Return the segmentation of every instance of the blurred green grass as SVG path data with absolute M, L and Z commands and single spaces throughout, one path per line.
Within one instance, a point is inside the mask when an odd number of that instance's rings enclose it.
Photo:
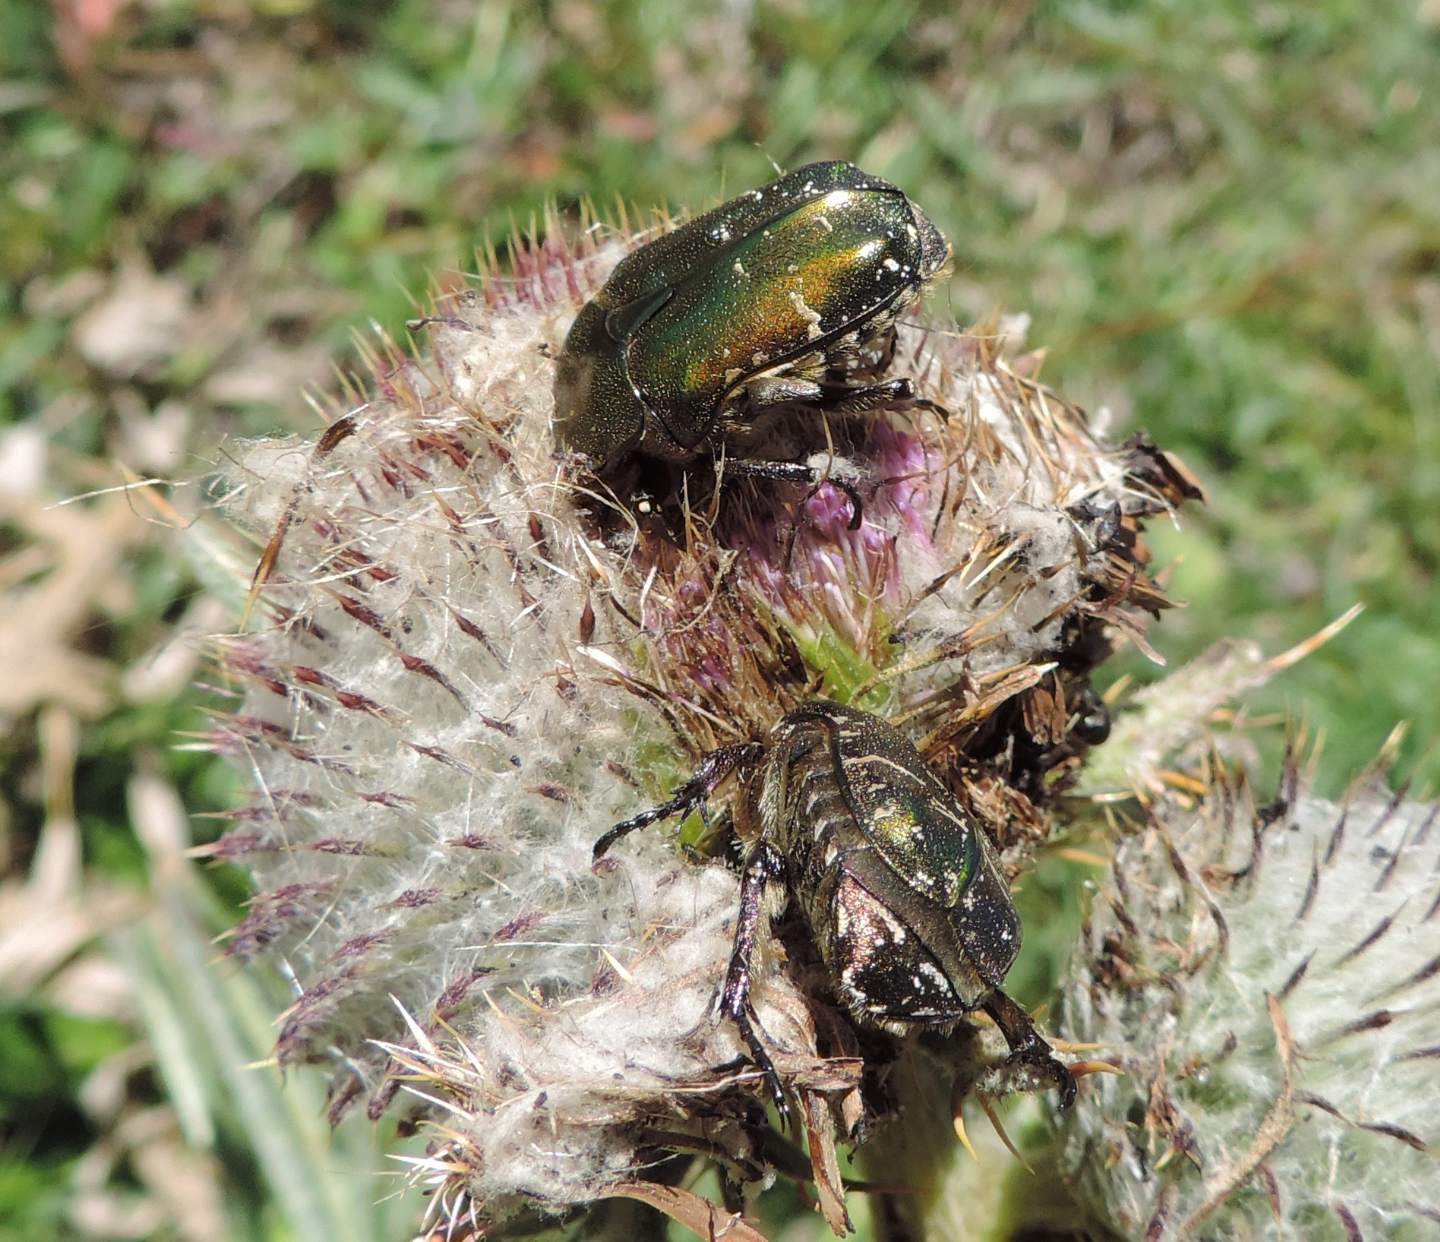
M 398 336 L 433 274 L 473 269 L 473 247 L 558 200 L 701 206 L 808 158 L 843 155 L 904 185 L 956 243 L 956 277 L 931 303 L 931 316 L 963 323 L 994 310 L 1027 311 L 1055 387 L 1179 453 L 1211 491 L 1211 506 L 1151 535 L 1186 610 L 1166 616 L 1156 645 L 1178 663 L 1225 635 L 1283 650 L 1360 600 L 1368 611 L 1328 647 L 1285 674 L 1254 706 L 1289 711 L 1325 733 L 1332 788 L 1365 763 L 1399 719 L 1413 722 L 1398 771 L 1430 792 L 1440 771 L 1440 649 L 1433 637 L 1440 541 L 1440 4 L 1323 0 L 1307 5 L 1135 3 L 767 3 L 698 9 L 636 0 L 535 4 L 173 0 L 91 7 L 108 25 L 86 37 L 67 7 L 3 0 L 0 20 L 0 447 L 42 432 L 45 462 L 30 505 L 121 482 L 115 461 L 170 478 L 200 475 L 227 435 L 314 425 L 300 388 L 334 389 L 330 367 L 354 362 L 351 334 L 374 321 Z M 199 589 L 163 537 L 117 549 L 133 590 L 98 595 L 65 641 L 108 670 L 99 705 L 67 705 L 85 727 L 73 777 L 86 868 L 107 880 L 144 885 L 147 864 L 125 818 L 123 790 L 138 762 L 155 768 L 201 809 L 225 803 L 230 774 L 174 747 L 177 731 L 200 727 L 195 699 L 134 694 L 124 674 L 145 667 Z M 3 1043 L 52 1066 L 41 1076 L 1 1077 L 0 1217 L 29 1237 L 55 1230 L 63 1213 L 49 1175 L 72 1170 L 96 1135 L 73 1102 L 97 1039 L 65 1035 L 66 1014 L 39 989 L 0 1015 Z M 13 882 L 26 873 L 47 819 L 35 711 L 59 692 L 11 712 L 0 752 L 0 844 Z M 109 357 L 95 343 L 94 317 L 108 306 L 136 329 L 134 358 Z M 36 534 L 22 507 L 0 513 L 0 557 L 18 556 Z M 56 1107 L 36 1111 L 24 1093 L 43 1080 Z M 254 1185 L 226 1191 L 254 1208 Z

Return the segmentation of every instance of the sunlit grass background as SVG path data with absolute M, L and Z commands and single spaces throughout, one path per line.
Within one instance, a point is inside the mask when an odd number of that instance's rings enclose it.
M 0 1238 L 399 1237 L 414 1203 L 373 1206 L 389 1185 L 332 1169 L 375 1164 L 363 1122 L 331 1146 L 315 1082 L 281 1093 L 271 1074 L 236 1067 L 267 1052 L 269 1000 L 223 970 L 203 995 L 186 969 L 244 898 L 234 876 L 193 877 L 177 859 L 191 812 L 225 807 L 238 777 L 182 743 L 205 723 L 199 636 L 234 623 L 203 590 L 192 547 L 170 528 L 204 506 L 194 485 L 163 493 L 174 510 L 115 492 L 55 510 L 55 501 L 145 477 L 195 481 L 225 452 L 226 437 L 319 425 L 302 391 L 332 392 L 371 322 L 400 337 L 433 275 L 474 269 L 473 248 L 558 201 L 704 206 L 809 158 L 841 155 L 902 184 L 955 242 L 956 276 L 930 303 L 935 321 L 962 325 L 993 311 L 1028 311 L 1050 383 L 1110 419 L 1116 436 L 1142 430 L 1180 455 L 1211 490 L 1210 508 L 1152 536 L 1186 610 L 1166 617 L 1156 643 L 1173 664 L 1230 635 L 1282 650 L 1360 601 L 1368 611 L 1335 642 L 1285 675 L 1260 702 L 1324 731 L 1331 789 L 1368 759 L 1399 720 L 1412 722 L 1396 775 L 1433 791 L 1440 706 L 1440 586 L 1440 2 L 1268 4 L 825 3 L 457 2 L 371 4 L 296 0 L 0 0 L 0 968 Z

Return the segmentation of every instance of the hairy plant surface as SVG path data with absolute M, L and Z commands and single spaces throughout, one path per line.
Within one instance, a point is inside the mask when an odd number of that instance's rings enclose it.
M 1366 777 L 1340 805 L 1315 796 L 1293 765 L 1277 800 L 1257 808 L 1220 763 L 1199 806 L 1171 797 L 1155 801 L 1142 829 L 1121 843 L 1065 982 L 1058 1027 L 1067 1037 L 1112 1049 L 1125 1074 L 1104 1079 L 1063 1124 L 1061 1163 L 1095 1217 L 1124 1236 L 1415 1240 L 1432 1237 L 1440 1223 L 1440 1163 L 1435 1159 L 1436 1018 L 1440 997 L 1440 806 L 1415 803 Z

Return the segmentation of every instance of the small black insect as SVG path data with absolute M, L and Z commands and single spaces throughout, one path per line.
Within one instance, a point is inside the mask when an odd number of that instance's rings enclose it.
M 740 836 L 748 843 L 733 950 L 718 1006 L 734 1023 L 783 1111 L 784 1098 L 778 1074 L 758 1034 L 748 997 L 765 887 L 781 880 L 806 919 L 839 998 L 858 1020 L 900 1033 L 917 1028 L 948 1028 L 980 1008 L 993 1017 L 1011 1048 L 1011 1059 L 1058 1086 L 1064 1108 L 1075 1098 L 1075 1081 L 1022 1009 L 1000 987 L 1021 946 L 1021 926 L 991 844 L 901 733 L 871 713 L 815 699 L 782 717 L 763 741 L 728 746 L 707 753 L 696 772 L 668 801 L 616 825 L 595 843 L 596 859 L 629 831 L 701 808 L 725 778 L 738 771 L 747 782 L 739 804 Z

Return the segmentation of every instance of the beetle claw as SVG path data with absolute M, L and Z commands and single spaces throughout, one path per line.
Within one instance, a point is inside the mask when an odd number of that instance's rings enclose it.
M 1047 1082 L 1060 1092 L 1060 1109 L 1068 1109 L 1073 1104 L 1077 1093 L 1076 1077 L 1069 1068 L 1051 1054 L 1049 1047 L 1042 1042 L 1039 1046 L 1020 1049 L 1012 1053 L 1004 1064 L 1008 1066 L 1023 1067 L 1042 1082 Z
M 863 505 L 857 489 L 849 482 L 833 477 L 827 481 L 844 492 L 851 504 L 852 511 L 851 516 L 847 524 L 847 530 L 852 531 L 858 530 L 862 524 L 863 514 Z
M 979 1097 L 997 1098 L 1021 1091 L 1043 1091 L 1054 1087 L 1060 1094 L 1059 1108 L 1068 1109 L 1076 1098 L 1076 1077 L 1092 1071 L 1087 1063 L 1074 1067 L 1067 1066 L 1049 1053 L 1049 1049 L 1043 1043 L 1033 1047 L 1023 1047 L 1013 1051 L 1004 1061 L 991 1065 L 978 1075 L 965 1081 L 964 1088 Z
M 983 1007 L 1000 1029 L 1012 1051 L 1004 1065 L 1008 1067 L 1025 1067 L 1041 1081 L 1049 1081 L 1061 1092 L 1060 1108 L 1065 1109 L 1072 1105 L 1076 1096 L 1075 1078 L 1069 1069 L 1055 1057 L 1051 1047 L 1036 1029 L 1030 1015 L 1002 991 L 996 989 Z
M 732 1017 L 749 1053 L 749 1058 L 754 1067 L 762 1074 L 769 1094 L 780 1116 L 783 1126 L 790 1123 L 790 1111 L 782 1080 L 778 1071 L 748 1017 L 739 1015 Z

